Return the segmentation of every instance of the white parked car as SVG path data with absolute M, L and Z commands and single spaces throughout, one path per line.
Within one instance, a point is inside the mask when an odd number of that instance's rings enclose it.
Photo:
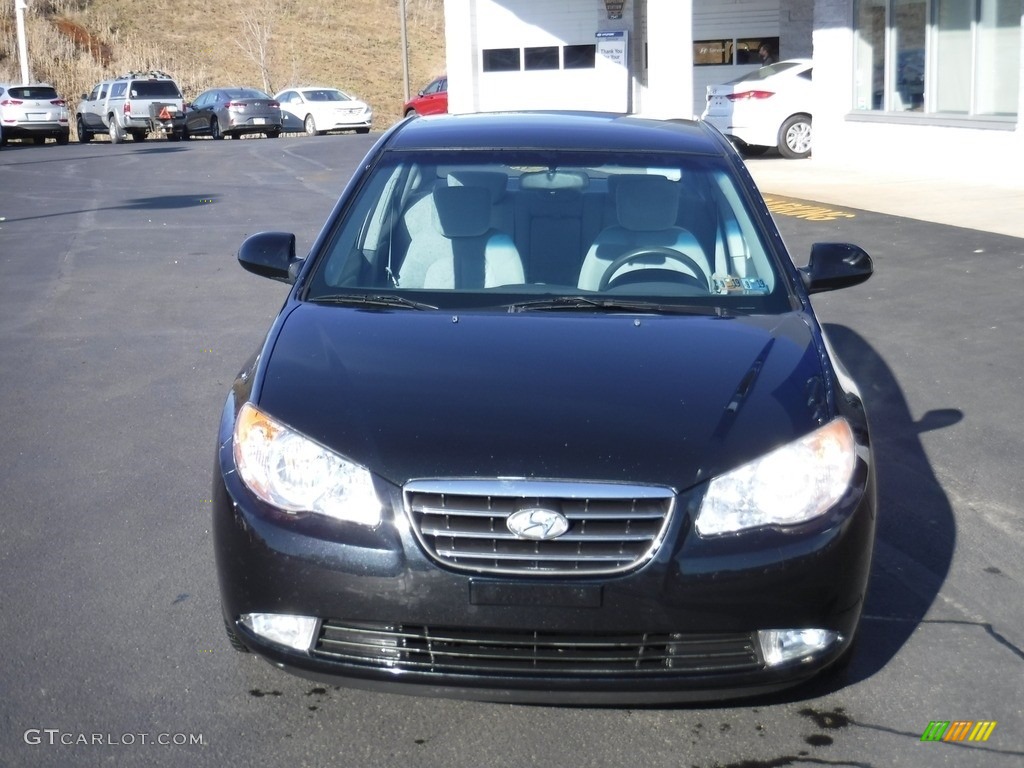
M 743 152 L 753 155 L 763 153 L 768 147 L 777 147 L 781 155 L 788 158 L 805 158 L 811 154 L 812 94 L 812 61 L 808 59 L 791 59 L 768 65 L 725 84 L 707 87 L 707 104 L 701 117 L 734 141 Z
M 296 87 L 281 91 L 274 98 L 280 103 L 285 131 L 303 131 L 311 136 L 339 130 L 353 130 L 360 134 L 369 132 L 372 120 L 372 109 L 365 103 L 336 88 L 326 87 Z

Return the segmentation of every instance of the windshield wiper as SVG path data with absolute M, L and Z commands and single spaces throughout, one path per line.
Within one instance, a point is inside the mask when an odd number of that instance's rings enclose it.
M 420 310 L 431 310 L 438 309 L 438 307 L 395 295 L 377 294 L 336 294 L 313 297 L 307 300 L 316 303 L 323 302 L 350 305 L 413 309 Z
M 588 309 L 610 312 L 703 315 L 727 317 L 731 314 L 721 306 L 713 305 L 683 304 L 655 302 L 639 300 L 607 298 L 591 298 L 584 296 L 559 296 L 553 298 L 513 303 L 508 306 L 508 312 L 513 313 L 529 311 L 571 310 Z

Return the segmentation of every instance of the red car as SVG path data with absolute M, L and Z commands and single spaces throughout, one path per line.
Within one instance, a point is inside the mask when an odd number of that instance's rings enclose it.
M 439 114 L 445 114 L 448 110 L 447 83 L 447 75 L 442 75 L 435 79 L 423 89 L 414 97 L 404 104 L 403 113 L 406 117 L 415 113 L 422 115 Z

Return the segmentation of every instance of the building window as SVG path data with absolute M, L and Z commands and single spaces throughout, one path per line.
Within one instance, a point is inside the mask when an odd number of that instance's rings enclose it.
M 563 47 L 563 65 L 564 69 L 591 69 L 595 68 L 596 55 L 596 45 L 592 44 L 586 44 L 582 45 L 568 45 Z
M 773 38 L 737 39 L 735 46 L 736 65 L 766 65 L 778 62 L 779 40 L 778 36 Z
M 520 48 L 504 48 L 502 49 L 487 49 L 483 51 L 483 72 L 495 72 L 518 71 L 521 69 L 520 60 Z
M 695 66 L 729 65 L 733 64 L 733 40 L 703 40 L 694 42 L 693 59 Z
M 482 72 L 492 72 L 556 70 L 594 69 L 596 58 L 596 44 L 583 44 L 579 45 L 529 47 L 522 49 L 516 48 L 486 49 L 482 51 Z
M 559 51 L 559 46 L 545 46 L 543 47 L 528 47 L 524 49 L 524 70 L 557 70 L 560 68 Z
M 704 40 L 693 42 L 693 66 L 750 65 L 763 65 L 778 62 L 779 37 L 760 37 L 755 38 Z
M 940 115 L 1016 117 L 1019 98 L 1022 0 L 978 0 L 968 3 L 958 0 L 855 0 L 855 109 L 894 112 L 922 112 Z

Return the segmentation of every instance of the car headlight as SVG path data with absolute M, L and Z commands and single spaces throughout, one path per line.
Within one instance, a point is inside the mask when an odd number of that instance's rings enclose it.
M 368 471 L 275 420 L 250 403 L 245 403 L 239 411 L 233 433 L 233 450 L 236 467 L 243 482 L 260 499 L 286 512 L 312 512 L 338 519 L 375 527 L 381 522 L 381 506 Z
M 839 418 L 813 432 L 766 455 L 712 480 L 697 515 L 696 528 L 701 536 L 712 536 L 772 525 L 785 526 L 803 523 L 823 514 L 841 498 L 849 486 L 856 463 L 856 447 L 851 427 L 845 419 Z

